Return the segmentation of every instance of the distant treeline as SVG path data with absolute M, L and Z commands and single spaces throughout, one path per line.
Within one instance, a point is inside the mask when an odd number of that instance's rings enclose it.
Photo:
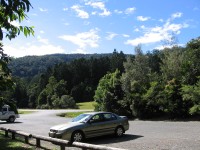
M 185 47 L 174 46 L 171 48 L 166 48 L 162 50 L 153 50 L 144 54 L 140 46 L 135 47 L 135 55 L 126 55 L 122 52 L 115 51 L 111 54 L 99 55 L 69 55 L 68 59 L 65 55 L 60 55 L 32 56 L 14 59 L 11 63 L 10 67 L 14 75 L 15 85 L 14 89 L 4 93 L 4 97 L 15 100 L 19 108 L 61 108 L 74 107 L 76 102 L 94 101 L 98 102 L 94 109 L 104 111 L 111 111 L 121 115 L 133 116 L 140 118 L 150 118 L 164 116 L 172 118 L 182 118 L 194 116 L 200 117 L 200 38 L 190 40 Z

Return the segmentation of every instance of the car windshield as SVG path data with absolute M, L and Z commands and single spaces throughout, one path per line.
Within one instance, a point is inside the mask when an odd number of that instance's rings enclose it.
M 72 119 L 72 122 L 86 122 L 89 118 L 90 114 L 82 114 Z

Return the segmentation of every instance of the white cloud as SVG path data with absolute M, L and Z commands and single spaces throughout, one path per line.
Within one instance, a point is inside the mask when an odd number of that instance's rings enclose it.
M 122 34 L 123 37 L 128 38 L 130 37 L 130 35 L 124 34 Z
M 64 40 L 68 41 L 74 44 L 79 46 L 79 49 L 85 49 L 87 47 L 95 48 L 99 46 L 98 43 L 100 38 L 98 34 L 98 29 L 91 29 L 90 31 L 86 32 L 79 33 L 74 35 L 63 35 L 58 37 Z
M 47 44 L 43 45 L 39 45 L 31 44 L 30 43 L 25 46 L 18 46 L 8 45 L 4 45 L 4 47 L 5 53 L 11 56 L 16 57 L 21 57 L 29 55 L 42 55 L 58 53 L 64 53 L 64 49 L 61 49 L 63 48 L 59 46 L 55 46 L 50 44 L 46 45 Z
M 124 13 L 128 15 L 129 14 L 133 14 L 135 12 L 136 8 L 134 7 L 130 8 L 127 8 Z
M 182 13 L 181 12 L 177 12 L 177 13 L 172 14 L 172 17 L 173 19 L 182 17 Z
M 150 17 L 137 16 L 137 20 L 140 21 L 146 21 L 150 19 Z
M 103 11 L 104 12 L 98 13 L 101 17 L 102 16 L 107 16 L 111 15 L 111 12 L 107 10 L 106 6 L 105 8 L 105 3 L 103 2 L 90 2 L 92 1 L 85 3 L 85 5 L 88 5 L 96 9 L 99 9 Z M 95 12 L 91 13 L 94 14 L 92 15 L 97 14 L 96 10 Z
M 77 49 L 71 52 L 73 54 L 86 54 L 87 53 L 85 49 Z
M 153 49 L 159 50 L 163 50 L 165 48 L 172 48 L 174 46 L 172 45 L 163 46 L 165 45 L 160 45 L 156 47 Z
M 179 13 L 177 13 L 172 15 L 170 19 L 169 18 L 163 26 L 158 26 L 150 28 L 144 27 L 146 26 L 141 26 L 141 28 L 144 32 L 144 35 L 134 39 L 130 39 L 125 42 L 125 44 L 131 45 L 135 46 L 139 44 L 146 44 L 160 42 L 164 40 L 166 40 L 171 39 L 172 35 L 172 33 L 176 34 L 180 34 L 182 28 L 187 28 L 189 25 L 185 23 L 179 24 L 171 23 L 172 19 L 171 18 L 176 18 L 181 17 L 181 14 Z
M 48 39 L 41 38 L 40 36 L 37 36 L 37 40 L 41 43 L 45 44 L 49 44 L 49 43 Z
M 164 20 L 163 19 L 159 19 L 160 22 L 164 22 Z
M 43 12 L 47 12 L 48 10 L 43 8 L 39 8 L 40 11 Z
M 113 11 L 118 14 L 122 14 L 124 12 L 119 10 L 118 11 L 117 9 Z
M 140 30 L 137 28 L 134 29 L 135 32 L 139 32 Z
M 88 19 L 89 18 L 89 14 L 85 11 L 80 8 L 82 7 L 78 5 L 74 5 L 70 8 L 73 10 L 77 13 L 77 16 L 83 19 Z
M 172 48 L 174 46 L 172 45 L 160 45 L 158 46 L 157 46 L 153 49 L 162 50 L 165 48 Z M 185 47 L 185 44 L 179 44 L 176 46 Z
M 107 40 L 111 40 L 119 34 L 117 34 L 112 32 L 108 32 L 107 31 L 108 35 L 106 38 Z

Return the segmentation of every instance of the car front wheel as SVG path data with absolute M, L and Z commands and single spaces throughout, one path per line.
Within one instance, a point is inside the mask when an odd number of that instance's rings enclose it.
M 11 116 L 13 117 L 8 117 L 10 118 L 6 121 L 12 123 L 15 121 L 15 117 Z
M 116 128 L 115 133 L 116 136 L 119 137 L 123 136 L 124 132 L 124 131 L 123 127 L 120 126 Z
M 75 131 L 72 135 L 72 139 L 70 139 L 74 142 L 79 142 L 83 141 L 84 137 L 84 134 L 80 131 Z

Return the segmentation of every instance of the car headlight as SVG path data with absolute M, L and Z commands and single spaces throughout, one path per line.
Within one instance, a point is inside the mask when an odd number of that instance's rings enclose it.
M 59 130 L 50 129 L 50 132 L 57 133 L 58 131 Z

